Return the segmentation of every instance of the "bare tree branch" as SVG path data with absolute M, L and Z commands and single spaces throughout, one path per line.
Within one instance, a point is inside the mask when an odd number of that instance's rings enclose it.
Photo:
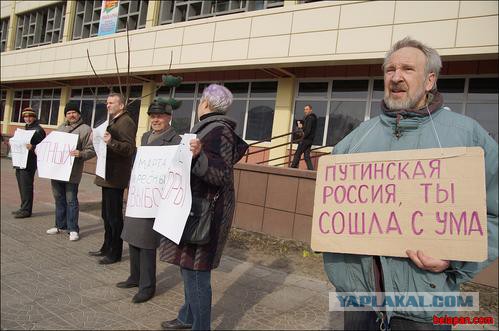
M 131 102 L 127 103 L 127 107 L 133 103 L 134 102 L 138 100 L 142 100 L 142 99 L 146 98 L 146 97 L 154 94 L 155 95 L 158 90 L 161 89 L 162 85 L 161 85 L 158 87 L 152 92 L 146 95 L 136 98 L 134 98 Z
M 112 87 L 105 82 L 96 72 L 93 65 L 91 60 L 90 57 L 88 49 L 86 50 L 87 54 L 87 57 L 90 64 L 92 70 L 95 76 L 100 80 L 103 85 L 107 86 L 110 92 L 112 91 Z
M 119 70 L 117 55 L 116 46 L 116 39 L 113 39 L 114 47 L 114 52 L 115 62 L 117 73 L 119 85 L 120 93 L 122 96 L 123 94 L 121 80 Z

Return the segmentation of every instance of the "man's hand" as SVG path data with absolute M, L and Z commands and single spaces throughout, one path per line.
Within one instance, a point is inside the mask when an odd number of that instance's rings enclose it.
M 193 154 L 193 157 L 195 157 L 199 155 L 202 149 L 202 145 L 199 139 L 194 139 L 190 140 L 190 150 Z
M 426 255 L 420 250 L 415 251 L 411 250 L 407 250 L 406 253 L 413 263 L 417 265 L 421 269 L 436 273 L 441 272 L 445 270 L 450 266 L 450 262 L 447 260 L 442 260 L 431 257 Z
M 33 146 L 31 145 L 33 144 L 26 144 L 26 148 L 29 150 L 31 150 Z
M 72 150 L 74 151 L 70 151 L 70 156 L 75 156 L 73 157 L 79 158 L 80 156 L 80 151 L 78 150 Z
M 103 136 L 103 141 L 107 144 L 109 143 L 112 138 L 111 134 L 107 131 L 106 131 Z

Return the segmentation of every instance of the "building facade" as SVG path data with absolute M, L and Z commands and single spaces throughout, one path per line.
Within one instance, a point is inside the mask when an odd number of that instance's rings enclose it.
M 438 84 L 446 104 L 454 111 L 474 118 L 498 141 L 498 3 L 494 1 L 318 1 L 278 0 L 238 1 L 150 0 L 118 1 L 117 33 L 98 37 L 102 0 L 77 1 L 1 1 L 1 113 L 2 135 L 10 135 L 23 124 L 19 112 L 29 105 L 36 111 L 43 126 L 50 130 L 63 121 L 63 107 L 69 99 L 79 101 L 84 121 L 94 127 L 106 120 L 105 98 L 111 88 L 115 91 L 123 90 L 128 82 L 131 101 L 129 110 L 138 124 L 137 140 L 148 128 L 147 107 L 155 96 L 172 95 L 183 103 L 174 113 L 172 125 L 181 133 L 188 132 L 196 121 L 196 107 L 203 87 L 212 82 L 224 84 L 234 93 L 234 103 L 229 114 L 238 122 L 237 132 L 255 149 L 274 148 L 250 157 L 248 162 L 278 165 L 286 161 L 291 136 L 272 138 L 293 131 L 295 120 L 303 118 L 303 106 L 310 103 L 318 117 L 318 131 L 314 144 L 318 152 L 330 152 L 332 147 L 361 122 L 380 113 L 379 105 L 383 95 L 381 63 L 386 52 L 394 42 L 407 36 L 421 40 L 440 51 L 444 64 Z M 183 84 L 171 91 L 160 87 L 161 75 L 168 72 L 183 77 Z M 128 60 L 126 23 L 129 27 L 130 55 Z M 100 77 L 95 77 L 92 66 Z

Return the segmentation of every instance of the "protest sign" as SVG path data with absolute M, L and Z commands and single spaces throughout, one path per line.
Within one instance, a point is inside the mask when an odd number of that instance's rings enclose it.
M 94 149 L 96 153 L 97 159 L 95 173 L 98 176 L 105 179 L 107 150 L 107 146 L 103 139 L 104 134 L 106 131 L 108 125 L 108 121 L 105 122 L 98 126 L 97 128 L 93 129 L 92 134 Z
M 30 143 L 33 136 L 36 130 L 26 130 L 17 128 L 15 132 L 13 137 L 9 139 L 11 158 L 12 156 L 12 162 L 14 167 L 18 167 L 21 169 L 25 169 L 26 167 L 29 151 L 26 146 L 26 145 Z
M 323 156 L 319 161 L 316 183 L 312 227 L 311 246 L 314 251 L 407 257 L 406 249 L 421 250 L 427 255 L 440 259 L 466 261 L 483 261 L 487 256 L 487 221 L 484 164 L 484 153 L 480 147 L 461 147 L 455 148 L 412 150 Z
M 144 146 L 138 147 L 130 179 L 126 210 L 126 216 L 141 218 L 155 218 L 157 214 L 158 208 L 162 200 L 166 199 L 171 191 L 171 186 L 167 186 L 173 179 L 174 174 L 168 169 L 178 149 L 178 145 L 172 145 L 170 146 Z
M 53 131 L 40 143 L 36 147 L 38 174 L 39 177 L 63 181 L 69 181 L 74 161 L 74 157 L 70 156 L 70 152 L 76 149 L 78 138 L 78 134 Z
M 189 141 L 196 138 L 196 134 L 184 134 L 175 154 L 168 168 L 168 175 L 164 190 L 166 193 L 165 199 L 162 199 L 157 214 L 154 224 L 153 229 L 177 244 L 181 243 L 180 242 L 191 207 L 192 199 L 190 185 L 190 176 L 192 157 L 192 153 L 189 146 Z

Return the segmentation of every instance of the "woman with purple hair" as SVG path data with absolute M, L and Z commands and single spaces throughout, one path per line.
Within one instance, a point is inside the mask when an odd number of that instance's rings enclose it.
M 226 115 L 229 108 L 232 103 L 232 93 L 222 85 L 212 84 L 204 89 L 197 111 L 199 121 L 193 128 L 191 132 L 196 134 L 198 139 L 191 140 L 190 145 L 193 156 L 191 171 L 191 189 L 193 197 L 204 197 L 210 201 L 218 195 L 215 203 L 214 212 L 210 229 L 210 241 L 205 244 L 190 244 L 183 241 L 178 245 L 166 238 L 162 238 L 159 250 L 161 260 L 172 264 L 179 265 L 184 284 L 185 301 L 176 318 L 170 321 L 166 321 L 161 324 L 163 329 L 178 329 L 209 330 L 211 322 L 211 302 L 212 298 L 211 281 L 211 270 L 218 267 L 231 225 L 235 207 L 235 198 L 233 174 L 233 165 L 239 161 L 249 147 L 234 131 L 236 123 Z

